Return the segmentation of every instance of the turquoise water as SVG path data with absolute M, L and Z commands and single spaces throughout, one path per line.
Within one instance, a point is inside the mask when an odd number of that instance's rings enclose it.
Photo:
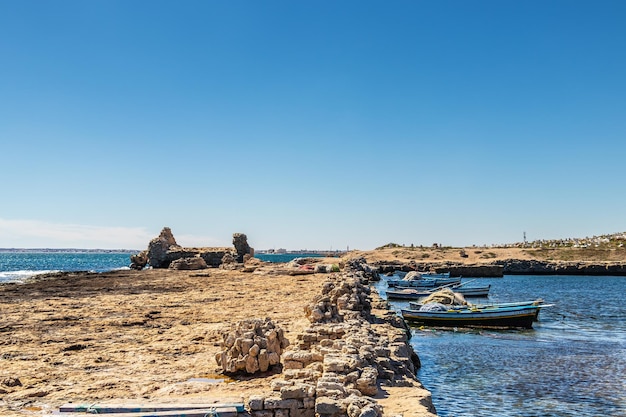
M 475 281 L 477 285 L 492 284 L 489 301 L 500 302 L 530 300 L 542 298 L 554 307 L 542 309 L 539 320 L 531 330 L 516 330 L 498 331 L 490 330 L 436 329 L 412 326 L 412 344 L 421 359 L 422 366 L 417 375 L 420 380 L 432 393 L 435 406 L 441 417 L 518 416 L 565 417 L 574 416 L 601 416 L 626 417 L 626 309 L 623 298 L 626 291 L 626 277 L 552 276 L 506 276 L 500 279 L 482 279 Z M 382 280 L 377 286 L 382 296 L 387 285 Z M 409 304 L 392 302 L 395 309 Z M 469 299 L 475 302 L 488 299 Z
M 136 252 L 67 252 L 43 251 L 39 252 L 31 251 L 26 252 L 20 251 L 1 251 L 0 256 L 0 283 L 20 281 L 37 274 L 58 271 L 85 271 L 102 272 L 128 268 L 130 261 L 130 255 Z M 257 254 L 256 257 L 262 260 L 270 262 L 288 262 L 296 258 L 307 257 L 319 257 L 319 254 L 304 253 L 306 254 Z
M 126 253 L 108 252 L 104 253 L 96 252 L 79 253 L 71 252 L 0 252 L 0 283 L 20 281 L 37 274 L 56 271 L 86 271 L 103 272 L 112 270 L 129 268 L 131 252 Z
M 301 253 L 295 254 L 289 253 L 287 254 L 255 254 L 255 257 L 263 261 L 270 262 L 285 263 L 297 258 L 312 257 L 321 257 L 321 255 L 312 253 Z

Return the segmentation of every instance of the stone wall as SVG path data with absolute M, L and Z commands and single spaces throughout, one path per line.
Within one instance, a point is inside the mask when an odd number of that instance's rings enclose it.
M 479 277 L 503 277 L 504 271 L 504 267 L 501 265 L 460 265 L 458 266 L 452 266 L 447 269 L 452 277 L 464 277 L 468 278 Z
M 387 305 L 370 290 L 369 281 L 378 276 L 362 259 L 350 261 L 342 273 L 330 275 L 320 295 L 307 307 L 305 312 L 311 324 L 283 354 L 283 370 L 280 379 L 274 380 L 271 385 L 272 392 L 251 397 L 247 405 L 253 417 L 377 417 L 385 415 L 382 407 L 374 397 L 380 393 L 380 387 L 388 386 L 421 387 L 414 374 L 420 362 L 408 341 L 410 333 L 403 320 L 387 309 Z M 428 394 L 411 406 L 423 416 L 434 416 L 435 411 Z M 372 299 L 377 304 L 383 303 L 387 312 L 382 317 L 372 315 Z

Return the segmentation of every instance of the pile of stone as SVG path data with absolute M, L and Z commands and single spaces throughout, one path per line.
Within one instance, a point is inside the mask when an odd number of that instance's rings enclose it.
M 250 319 L 239 322 L 230 329 L 222 334 L 223 340 L 221 346 L 222 350 L 215 357 L 217 363 L 226 374 L 244 373 L 251 374 L 268 371 L 273 367 L 280 364 L 280 356 L 284 349 L 288 346 L 289 342 L 281 328 L 276 326 L 270 318 L 264 319 Z
M 323 286 L 322 295 L 316 297 L 313 303 L 309 305 L 305 308 L 306 317 L 313 323 L 332 323 L 341 322 L 348 318 L 354 318 L 358 316 L 362 313 L 367 313 L 371 308 L 368 299 L 370 291 L 369 287 L 362 284 L 356 278 L 350 277 L 339 278 L 334 274 Z
M 184 248 L 177 243 L 169 227 L 164 227 L 159 236 L 149 241 L 148 249 L 130 257 L 130 268 L 140 270 L 149 265 L 154 268 L 164 268 L 188 270 L 204 269 L 210 267 L 218 267 L 225 262 L 236 262 L 240 263 L 254 255 L 254 249 L 248 245 L 246 235 L 242 233 L 233 233 L 233 248 Z
M 346 266 L 347 270 L 352 271 L 352 274 L 359 277 L 364 283 L 368 283 L 371 281 L 380 281 L 380 276 L 377 270 L 371 267 L 367 262 L 365 258 L 361 257 L 359 258 L 355 258 L 348 260 Z

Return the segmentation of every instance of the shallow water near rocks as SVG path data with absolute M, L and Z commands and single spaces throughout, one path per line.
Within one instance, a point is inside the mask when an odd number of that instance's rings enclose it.
M 416 376 L 432 392 L 433 401 L 439 415 L 443 417 L 520 416 L 566 417 L 573 416 L 626 416 L 626 307 L 623 300 L 626 289 L 626 277 L 554 276 L 507 276 L 497 279 L 478 279 L 474 285 L 492 284 L 489 299 L 469 299 L 470 302 L 501 302 L 531 300 L 541 298 L 554 306 L 542 309 L 539 319 L 530 330 L 440 329 L 412 326 L 412 343 L 423 365 Z M 387 284 L 384 279 L 375 285 L 383 297 Z M 393 309 L 408 307 L 406 302 L 391 302 Z

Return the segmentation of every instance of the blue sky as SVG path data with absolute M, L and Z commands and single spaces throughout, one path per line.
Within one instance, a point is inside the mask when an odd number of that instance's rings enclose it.
M 247 233 L 250 245 L 258 249 L 372 249 L 387 243 L 466 246 L 521 241 L 525 231 L 529 240 L 588 236 L 625 231 L 626 81 L 626 1 L 182 1 L 0 1 L 0 126 L 1 162 L 0 247 L 142 248 L 167 225 L 183 246 L 229 246 L 234 232 Z

